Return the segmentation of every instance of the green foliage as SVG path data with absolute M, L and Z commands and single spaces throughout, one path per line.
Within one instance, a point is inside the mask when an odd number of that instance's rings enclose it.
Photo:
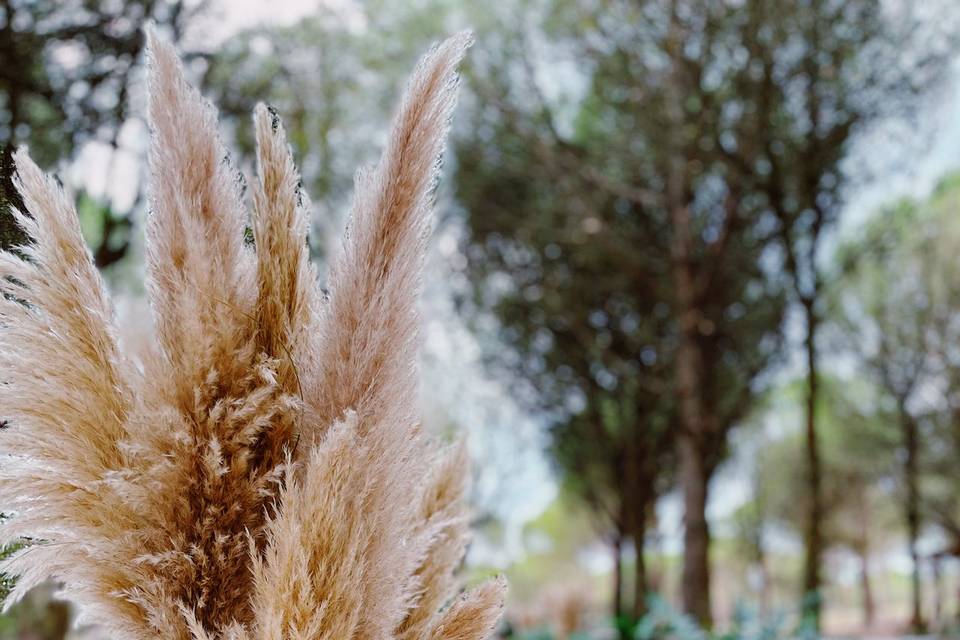
M 458 139 L 457 191 L 471 232 L 467 253 L 476 295 L 469 308 L 495 314 L 502 344 L 491 359 L 519 383 L 518 392 L 554 419 L 553 452 L 566 482 L 619 531 L 638 528 L 618 512 L 643 513 L 671 474 L 669 452 L 677 440 L 690 444 L 678 477 L 688 496 L 697 496 L 727 452 L 727 433 L 745 418 L 782 352 L 781 323 L 789 291 L 802 305 L 810 334 L 812 379 L 816 380 L 816 327 L 821 314 L 820 240 L 840 214 L 848 181 L 841 167 L 855 130 L 879 117 L 908 110 L 924 84 L 900 55 L 910 39 L 886 21 L 879 0 L 808 4 L 783 0 L 699 5 L 570 0 L 548 4 L 523 4 L 480 44 L 487 52 L 470 77 L 479 102 L 470 126 Z M 688 531 L 696 531 L 690 566 L 705 572 L 707 543 L 702 508 L 690 506 Z M 693 575 L 683 583 L 704 617 L 706 576 Z M 930 74 L 943 73 L 948 52 L 930 47 Z M 911 23 L 917 16 L 905 11 L 901 21 Z M 651 489 L 638 492 L 631 478 Z
M 68 156 L 76 144 L 97 135 L 100 127 L 111 123 L 115 126 L 123 121 L 127 110 L 126 91 L 127 78 L 136 63 L 143 42 L 142 23 L 150 18 L 163 25 L 177 24 L 184 16 L 180 0 L 114 2 L 107 0 L 34 0 L 30 2 L 6 3 L 0 19 L 4 35 L 0 42 L 5 71 L 0 83 L 0 104 L 6 117 L 0 127 L 0 147 L 7 149 L 14 145 L 29 143 L 32 157 L 45 166 Z
M 868 499 L 861 492 L 873 492 L 880 481 L 895 474 L 895 454 L 898 444 L 895 417 L 875 404 L 877 388 L 864 379 L 849 380 L 824 376 L 820 380 L 822 390 L 817 409 L 822 447 L 825 494 L 827 540 L 841 545 L 847 536 L 843 534 L 846 518 L 856 521 L 862 517 L 860 499 Z M 767 439 L 762 445 L 762 456 L 757 457 L 759 476 L 758 485 L 763 488 L 764 509 L 763 520 L 778 522 L 800 532 L 803 526 L 803 510 L 797 508 L 798 502 L 807 499 L 803 459 L 803 434 L 799 428 L 799 415 L 789 413 L 802 391 L 803 380 L 796 380 L 774 392 L 777 397 L 770 405 L 768 411 L 778 413 L 785 423 L 794 426 L 781 436 Z M 873 529 L 882 532 L 890 523 L 889 516 L 881 519 Z
M 803 620 L 791 622 L 790 617 L 782 613 L 777 613 L 764 618 L 755 609 L 739 603 L 733 614 L 729 628 L 722 631 L 707 631 L 698 627 L 689 617 L 678 612 L 659 599 L 654 598 L 651 603 L 651 613 L 637 626 L 634 637 L 637 640 L 659 640 L 667 638 L 674 640 L 814 640 L 817 636 L 811 620 Z
M 517 635 L 507 636 L 519 640 L 553 640 L 554 636 L 548 629 L 543 629 Z M 567 638 L 567 640 L 590 640 L 590 637 L 586 633 L 571 633 Z
M 0 600 L 6 597 L 15 584 L 15 580 L 7 575 L 0 575 Z M 0 550 L 0 560 L 5 559 L 23 547 L 22 543 L 21 544 L 9 545 Z
M 112 265 L 126 256 L 131 245 L 132 220 L 128 214 L 115 211 L 110 204 L 92 196 L 84 190 L 76 195 L 77 211 L 84 237 L 93 252 L 95 263 L 102 268 Z
M 29 2 L 6 2 L 0 14 L 0 57 L 4 62 L 4 72 L 0 77 L 0 248 L 23 244 L 27 240 L 9 213 L 9 207 L 23 208 L 22 202 L 13 188 L 12 152 L 20 145 L 29 145 L 32 157 L 45 168 L 69 159 L 84 142 L 95 140 L 115 145 L 121 126 L 127 118 L 129 82 L 138 61 L 143 42 L 142 25 L 149 20 L 180 33 L 186 20 L 203 7 L 204 2 L 188 9 L 181 0 L 136 0 L 120 2 L 109 0 L 33 0 Z M 102 266 L 119 259 L 113 252 L 106 251 L 99 256 Z M 110 232 L 129 232 L 129 222 L 110 227 Z M 119 240 L 125 249 L 127 240 Z
M 789 616 L 781 612 L 765 617 L 752 608 L 741 604 L 737 605 L 728 629 L 720 631 L 704 630 L 693 619 L 677 610 L 660 597 L 650 597 L 649 602 L 649 611 L 638 623 L 622 619 L 615 622 L 616 627 L 632 640 L 816 640 L 818 636 L 811 622 Z M 554 640 L 554 636 L 549 630 L 542 629 L 520 634 L 506 636 L 520 640 Z M 570 636 L 569 640 L 588 640 L 593 636 L 584 630 Z
M 725 205 L 733 188 L 720 150 L 713 146 L 678 149 L 673 137 L 709 122 L 690 112 L 688 128 L 669 127 L 669 94 L 664 69 L 640 52 L 658 46 L 660 30 L 625 2 L 601 9 L 589 2 L 565 2 L 530 17 L 562 60 L 586 56 L 586 93 L 580 100 L 548 99 L 537 91 L 536 67 L 550 64 L 530 54 L 528 44 L 510 24 L 503 24 L 470 78 L 479 103 L 470 127 L 458 139 L 457 194 L 465 209 L 472 236 L 468 252 L 470 273 L 477 285 L 476 306 L 494 312 L 501 326 L 500 339 L 513 349 L 498 352 L 493 358 L 522 384 L 517 391 L 557 420 L 551 438 L 564 476 L 601 512 L 617 511 L 607 478 L 625 475 L 630 463 L 625 443 L 634 443 L 635 467 L 656 469 L 657 473 L 640 475 L 654 497 L 669 477 L 669 452 L 677 432 L 674 364 L 680 329 L 672 247 L 675 232 L 663 194 L 670 163 L 680 155 L 688 162 L 695 260 L 705 285 L 698 299 L 704 374 L 700 390 L 711 423 L 709 440 L 702 448 L 713 468 L 725 454 L 726 431 L 743 415 L 758 377 L 776 352 L 783 294 L 759 265 L 765 247 L 758 224 L 764 216 L 746 199 L 735 198 L 737 223 L 732 233 L 723 232 Z M 602 51 L 589 47 L 591 36 L 613 39 Z M 610 21 L 632 26 L 621 33 L 600 30 Z M 633 488 L 633 510 L 642 511 L 648 501 Z M 712 129 L 697 133 L 705 139 L 720 134 Z M 610 405 L 618 407 L 612 422 Z
M 507 571 L 512 596 L 521 602 L 531 602 L 544 590 L 545 586 L 557 582 L 565 584 L 580 584 L 598 580 L 577 562 L 583 551 L 596 543 L 596 527 L 593 516 L 578 503 L 562 494 L 538 517 L 524 526 L 523 533 L 526 550 L 523 558 L 512 564 Z
M 26 637 L 35 638 L 39 640 L 63 640 L 70 625 L 70 615 L 68 606 L 64 603 L 51 600 L 51 587 L 43 587 L 32 592 L 26 599 L 0 615 L 0 640 L 13 640 Z M 0 575 L 0 600 L 6 597 L 14 585 L 14 580 L 6 575 Z M 24 546 L 24 544 L 15 544 L 6 547 L 0 551 L 0 559 L 6 558 Z

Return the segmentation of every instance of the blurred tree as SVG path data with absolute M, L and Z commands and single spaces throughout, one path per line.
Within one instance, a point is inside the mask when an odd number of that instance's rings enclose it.
M 768 520 L 766 496 L 759 473 L 754 473 L 751 482 L 753 498 L 736 509 L 731 517 L 736 545 L 735 550 L 746 562 L 747 567 L 756 571 L 756 584 L 751 584 L 749 574 L 746 581 L 748 588 L 755 588 L 759 596 L 759 609 L 762 616 L 767 615 L 770 609 L 770 575 L 765 530 Z
M 955 14 L 944 5 L 932 21 L 928 9 L 912 2 L 893 5 L 877 0 L 810 0 L 804 3 L 782 0 L 749 0 L 743 9 L 727 16 L 743 28 L 729 60 L 736 68 L 730 78 L 734 91 L 726 108 L 737 114 L 736 134 L 720 142 L 741 180 L 751 183 L 774 218 L 774 236 L 779 240 L 785 268 L 805 323 L 804 348 L 807 368 L 806 431 L 808 495 L 804 589 L 812 615 L 818 616 L 822 545 L 823 489 L 816 416 L 818 385 L 818 330 L 823 312 L 819 251 L 823 238 L 840 214 L 850 173 L 840 169 L 854 137 L 870 124 L 886 117 L 905 114 L 919 95 L 946 72 L 957 35 Z
M 740 435 L 742 439 L 733 454 L 733 463 L 742 468 L 751 490 L 750 498 L 733 511 L 729 518 L 733 531 L 734 553 L 744 565 L 745 582 L 748 589 L 756 592 L 760 614 L 763 618 L 770 613 L 772 578 L 767 540 L 767 530 L 771 520 L 769 481 L 765 476 L 765 467 L 761 463 L 772 440 L 765 432 L 765 418 L 778 410 L 770 404 L 775 399 L 782 399 L 783 394 L 774 389 L 767 392 L 753 409 Z
M 646 612 L 649 583 L 644 555 L 648 524 L 652 519 L 656 500 L 668 486 L 672 467 L 673 441 L 670 435 L 671 424 L 664 419 L 664 412 L 655 406 L 663 399 L 653 394 L 640 395 L 633 380 L 624 382 L 624 389 L 612 394 L 601 388 L 591 391 L 591 402 L 582 412 L 558 421 L 551 429 L 552 450 L 567 487 L 585 502 L 600 519 L 593 521 L 603 536 L 609 538 L 613 549 L 614 573 L 612 612 L 615 618 L 626 616 L 636 620 Z M 626 589 L 623 573 L 623 546 L 631 542 L 635 552 L 632 605 L 628 611 L 622 604 L 622 595 Z M 572 362 L 589 365 L 586 358 L 563 359 L 567 366 Z M 638 418 L 638 413 L 653 417 L 645 425 Z M 580 379 L 586 384 L 591 378 L 586 376 Z
M 477 85 L 482 108 L 471 146 L 461 151 L 461 176 L 494 175 L 516 161 L 514 176 L 503 176 L 465 200 L 475 236 L 473 262 L 489 262 L 512 274 L 541 268 L 543 252 L 562 233 L 579 227 L 582 248 L 588 243 L 612 262 L 619 255 L 613 247 L 644 248 L 645 258 L 631 257 L 605 272 L 580 273 L 591 295 L 599 280 L 618 270 L 634 276 L 625 291 L 667 305 L 675 330 L 667 359 L 674 365 L 680 482 L 685 494 L 684 608 L 701 620 L 709 619 L 708 529 L 704 513 L 708 482 L 725 435 L 749 403 L 754 381 L 774 353 L 767 332 L 778 323 L 778 305 L 756 300 L 779 296 L 769 276 L 781 266 L 806 323 L 806 443 L 808 477 L 804 592 L 812 594 L 811 615 L 818 620 L 823 509 L 815 407 L 817 403 L 817 333 L 822 285 L 818 262 L 819 244 L 839 213 L 849 177 L 840 167 L 854 136 L 873 121 L 901 112 L 944 73 L 958 31 L 909 3 L 890 7 L 877 0 L 792 2 L 773 0 L 707 4 L 677 0 L 649 0 L 639 3 L 569 0 L 545 10 L 541 29 L 532 29 L 513 13 L 507 18 L 523 35 L 514 46 L 500 39 L 488 45 L 501 51 Z M 557 98 L 557 72 L 574 60 L 587 86 L 581 99 Z M 728 387 L 717 393 L 715 367 L 730 367 L 731 358 L 739 358 Z M 556 205 L 573 223 L 555 215 L 548 223 L 530 213 Z M 554 192 L 546 199 L 533 183 L 542 176 L 543 188 Z M 728 415 L 716 406 L 719 398 L 733 406 Z M 481 264 L 475 271 L 485 279 L 492 269 Z M 573 285 L 566 289 L 581 298 L 583 291 Z M 500 146 L 484 158 L 484 146 Z M 608 229 L 616 241 L 603 243 Z
M 822 377 L 817 409 L 823 447 L 823 550 L 845 550 L 853 554 L 860 564 L 860 588 L 863 621 L 866 629 L 873 623 L 876 608 L 871 579 L 871 556 L 880 551 L 897 528 L 895 515 L 898 498 L 887 490 L 883 481 L 896 475 L 896 454 L 900 446 L 897 415 L 878 400 L 877 395 L 884 392 L 864 378 L 845 379 Z M 775 523 L 782 524 L 802 537 L 806 527 L 806 513 L 796 508 L 798 495 L 802 495 L 808 487 L 804 464 L 805 416 L 797 420 L 799 428 L 765 444 L 762 457 L 758 457 L 758 486 L 763 507 L 758 527 L 762 529 Z M 796 380 L 773 392 L 780 398 L 771 402 L 768 411 L 789 415 L 785 407 L 796 406 L 796 399 L 805 395 L 805 380 Z
M 188 3 L 181 0 L 139 0 L 123 2 L 108 0 L 1 0 L 0 5 L 0 57 L 4 62 L 0 80 L 0 246 L 11 247 L 27 240 L 9 212 L 9 206 L 23 206 L 13 187 L 12 155 L 17 145 L 28 144 L 33 158 L 44 167 L 69 157 L 83 143 L 95 139 L 115 147 L 121 126 L 126 119 L 130 78 L 143 43 L 142 25 L 149 19 L 170 29 L 178 40 L 187 22 L 205 6 L 204 0 Z M 115 214 L 102 216 L 104 247 L 94 249 L 101 267 L 121 258 L 129 244 L 129 221 Z
M 921 442 L 934 440 L 930 418 L 942 409 L 929 399 L 930 389 L 938 387 L 938 380 L 948 381 L 947 407 L 950 403 L 952 383 L 958 377 L 957 362 L 950 362 L 956 343 L 956 313 L 960 306 L 960 274 L 954 264 L 959 237 L 949 217 L 955 213 L 959 193 L 941 187 L 929 202 L 921 206 L 906 201 L 889 208 L 871 221 L 861 239 L 842 246 L 837 255 L 842 276 L 833 295 L 838 324 L 844 331 L 852 353 L 883 394 L 882 400 L 895 411 L 902 453 L 902 509 L 912 561 L 912 629 L 921 630 L 924 626 L 921 606 L 920 557 L 917 545 L 922 528 L 925 499 L 921 490 L 923 452 Z M 946 449 L 955 457 L 957 442 Z M 956 417 L 948 410 L 949 422 Z
M 885 378 L 891 405 L 901 414 L 904 498 L 902 511 L 910 529 L 909 543 L 914 563 L 914 607 L 919 597 L 916 565 L 922 560 L 915 546 L 919 528 L 926 522 L 938 526 L 948 542 L 936 556 L 960 555 L 960 493 L 955 471 L 960 455 L 960 336 L 960 268 L 956 260 L 960 246 L 960 226 L 955 215 L 960 208 L 960 175 L 943 179 L 929 199 L 919 203 L 904 201 L 882 212 L 871 224 L 865 238 L 840 254 L 848 274 L 841 283 L 848 316 L 856 323 L 858 316 L 866 316 L 866 332 L 878 334 L 870 345 L 862 335 L 854 343 L 877 378 Z M 862 254 L 856 269 L 849 268 L 849 263 Z
M 851 349 L 896 409 L 904 453 L 903 473 L 904 493 L 904 512 L 907 525 L 908 545 L 912 562 L 912 607 L 911 628 L 919 632 L 923 627 L 917 542 L 920 530 L 919 459 L 919 421 L 917 399 L 930 373 L 931 360 L 928 345 L 932 306 L 924 282 L 929 280 L 922 254 L 907 235 L 914 227 L 916 217 L 914 207 L 905 203 L 886 212 L 873 222 L 865 235 L 855 246 L 845 246 L 839 255 L 844 268 L 844 283 L 838 294 L 843 311 L 839 319 L 852 345 Z
M 699 14 L 670 11 L 666 3 L 612 3 L 566 2 L 546 12 L 537 36 L 485 42 L 473 77 L 478 103 L 471 126 L 458 140 L 458 195 L 466 210 L 473 237 L 467 251 L 481 307 L 495 310 L 511 352 L 500 353 L 502 363 L 533 385 L 532 394 L 562 415 L 578 415 L 611 394 L 627 399 L 628 382 L 658 399 L 655 403 L 636 402 L 634 429 L 639 434 L 668 424 L 678 452 L 678 477 L 685 495 L 684 608 L 701 621 L 709 622 L 709 532 L 705 515 L 709 480 L 725 453 L 727 433 L 746 412 L 777 350 L 784 295 L 761 262 L 769 249 L 771 220 L 748 185 L 738 184 L 719 141 L 734 130 L 727 114 L 733 86 L 723 78 L 723 64 L 709 93 L 700 90 L 703 59 L 692 44 L 719 24 L 720 4 Z M 551 64 L 559 54 L 578 61 L 586 88 L 579 100 L 550 99 L 541 86 L 541 59 L 530 53 L 539 38 L 549 38 Z M 572 363 L 577 352 L 590 360 L 580 374 Z M 605 461 L 617 473 L 617 456 Z

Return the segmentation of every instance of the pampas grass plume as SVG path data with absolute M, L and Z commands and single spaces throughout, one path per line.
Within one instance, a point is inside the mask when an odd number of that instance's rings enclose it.
M 438 164 L 457 91 L 456 68 L 470 42 L 469 34 L 456 35 L 428 52 L 409 83 L 380 163 L 358 174 L 349 232 L 331 269 L 328 298 L 321 294 L 307 251 L 308 208 L 279 118 L 263 105 L 256 108 L 257 175 L 252 185 L 252 211 L 249 215 L 217 131 L 216 112 L 185 79 L 173 47 L 149 31 L 150 211 L 147 226 L 147 287 L 154 318 L 155 344 L 135 357 L 119 349 L 111 302 L 81 236 L 75 209 L 54 179 L 44 176 L 23 149 L 16 154 L 16 184 L 26 208 L 15 216 L 34 241 L 16 252 L 0 252 L 0 407 L 10 426 L 0 432 L 0 506 L 10 517 L 0 527 L 0 543 L 30 542 L 0 567 L 18 579 L 8 604 L 42 581 L 56 580 L 87 622 L 100 625 L 115 638 L 188 640 L 245 639 L 479 640 L 490 636 L 500 614 L 506 585 L 497 579 L 461 595 L 455 575 L 467 538 L 465 449 L 459 444 L 442 450 L 421 431 L 417 409 L 418 298 Z M 253 229 L 254 246 L 243 243 L 246 226 Z

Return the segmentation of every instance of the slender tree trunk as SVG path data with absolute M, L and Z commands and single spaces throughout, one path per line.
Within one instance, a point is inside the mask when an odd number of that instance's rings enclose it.
M 860 577 L 861 601 L 864 631 L 872 628 L 875 617 L 875 600 L 874 600 L 870 574 L 869 561 L 869 553 L 866 548 L 862 548 L 859 553 L 861 566 Z
M 760 574 L 761 587 L 760 590 L 760 613 L 763 618 L 769 617 L 771 611 L 770 602 L 771 598 L 770 577 L 770 573 L 765 549 L 762 540 L 757 548 L 757 564 Z
M 869 630 L 873 626 L 875 619 L 875 602 L 872 588 L 870 568 L 871 538 L 872 526 L 868 492 L 865 490 L 860 493 L 858 502 L 859 520 L 859 538 L 857 542 L 855 551 L 859 557 L 861 565 L 860 579 L 862 612 L 864 631 Z
M 613 567 L 613 581 L 612 608 L 611 612 L 615 620 L 619 618 L 622 614 L 623 573 L 622 570 L 622 536 L 618 533 L 614 539 L 612 545 Z
M 942 559 L 939 555 L 932 558 L 932 565 L 934 585 L 934 611 L 932 625 L 935 628 L 942 628 L 944 619 L 943 612 L 943 597 L 942 588 L 943 590 Z
M 645 548 L 645 538 L 646 528 L 642 516 L 633 534 L 633 538 L 636 558 L 635 563 L 633 617 L 636 621 L 640 619 L 647 613 L 646 599 L 648 594 L 648 584 L 646 566 L 644 554 Z
M 684 492 L 684 553 L 682 579 L 682 602 L 684 611 L 704 626 L 709 627 L 711 623 L 709 558 L 709 530 L 706 514 L 708 477 L 701 452 L 693 438 L 686 436 L 680 439 L 679 448 L 681 482 Z
M 807 391 L 805 408 L 806 454 L 809 500 L 809 508 L 805 538 L 805 551 L 803 593 L 804 613 L 813 619 L 816 629 L 820 629 L 821 603 L 821 561 L 823 545 L 822 528 L 823 514 L 822 491 L 822 476 L 816 418 L 816 410 L 819 394 L 816 340 L 818 321 L 814 307 L 815 295 L 803 300 L 806 324 L 805 348 L 807 364 Z
M 911 593 L 912 611 L 910 623 L 912 631 L 918 633 L 924 631 L 921 603 L 920 564 L 919 552 L 917 545 L 920 527 L 920 521 L 918 475 L 918 453 L 919 445 L 916 421 L 907 413 L 901 402 L 901 414 L 906 455 L 904 470 L 906 493 L 905 515 L 908 533 L 908 542 L 912 564 L 911 583 Z
M 760 581 L 759 588 L 759 611 L 761 618 L 766 619 L 770 613 L 770 577 L 768 565 L 764 532 L 764 524 L 766 520 L 766 502 L 759 470 L 755 469 L 752 475 L 752 486 L 753 500 L 757 510 L 756 532 L 755 537 L 752 541 L 752 560 L 756 567 Z

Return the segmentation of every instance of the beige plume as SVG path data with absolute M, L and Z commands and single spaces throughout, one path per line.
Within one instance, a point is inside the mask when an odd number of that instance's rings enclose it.
M 9 603 L 42 580 L 57 580 L 88 622 L 99 624 L 116 638 L 195 640 L 345 639 L 370 640 L 480 640 L 489 637 L 500 615 L 505 585 L 495 580 L 459 597 L 455 573 L 467 544 L 466 451 L 460 444 L 442 453 L 420 430 L 417 409 L 418 298 L 438 164 L 456 96 L 456 69 L 471 38 L 465 33 L 430 50 L 411 80 L 378 167 L 358 177 L 350 230 L 331 272 L 329 301 L 321 296 L 307 247 L 308 207 L 279 118 L 264 106 L 256 109 L 257 175 L 251 186 L 253 247 L 243 242 L 248 216 L 217 130 L 216 111 L 187 82 L 173 47 L 149 32 L 150 206 L 147 230 L 148 289 L 157 333 L 157 347 L 135 367 L 118 349 L 111 305 L 82 237 L 75 210 L 55 181 L 44 176 L 22 150 L 16 155 L 17 183 L 27 211 L 15 214 L 34 242 L 14 252 L 0 252 L 0 406 L 9 427 L 0 430 L 0 508 L 13 516 L 0 526 L 2 542 L 28 541 L 1 569 L 19 579 Z

